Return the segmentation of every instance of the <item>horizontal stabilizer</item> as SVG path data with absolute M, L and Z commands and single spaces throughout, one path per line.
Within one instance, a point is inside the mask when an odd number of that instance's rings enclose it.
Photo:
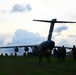
M 56 23 L 76 23 L 76 22 L 68 21 L 56 21 Z
M 32 20 L 35 21 L 43 22 L 52 23 L 76 23 L 76 22 L 68 21 L 53 21 L 53 18 L 51 21 L 45 20 Z
M 43 20 L 32 20 L 35 21 L 44 22 L 51 23 L 51 21 Z

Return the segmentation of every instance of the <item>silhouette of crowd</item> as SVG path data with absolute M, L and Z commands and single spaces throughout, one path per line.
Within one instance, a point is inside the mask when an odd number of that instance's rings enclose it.
M 58 47 L 51 50 L 50 48 L 46 49 L 47 50 L 41 49 L 43 50 L 37 50 L 37 47 L 33 47 L 32 50 L 32 52 L 28 52 L 29 50 L 29 48 L 27 47 L 24 48 L 25 53 L 24 51 L 23 55 L 24 59 L 26 57 L 32 56 L 36 57 L 37 56 L 39 60 L 40 63 L 42 63 L 44 56 L 49 64 L 49 62 L 51 62 L 52 55 L 52 51 L 54 56 L 57 60 L 58 61 L 65 61 L 66 55 L 66 47 L 64 47 L 64 44 L 62 47 Z M 72 50 L 71 48 L 72 53 L 72 56 L 75 61 L 76 59 L 76 48 L 74 44 Z M 16 59 L 17 57 L 17 53 L 19 50 L 17 46 L 16 48 L 14 48 L 15 53 L 14 54 L 14 55 L 12 54 L 14 53 L 9 54 L 11 55 L 9 56 L 15 56 Z M 2 57 L 5 56 L 7 58 L 8 57 L 8 53 L 4 53 L 6 54 L 4 56 L 3 54 L 2 52 L 0 56 Z
M 54 49 L 53 54 L 54 52 L 55 59 L 57 56 L 57 61 L 65 61 L 66 51 L 65 47 L 63 46 L 61 47 L 56 48 L 58 49 Z

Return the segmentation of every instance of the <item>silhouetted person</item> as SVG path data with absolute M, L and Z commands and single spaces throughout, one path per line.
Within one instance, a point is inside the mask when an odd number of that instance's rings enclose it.
M 37 47 L 33 47 L 32 50 L 33 57 L 34 55 L 35 57 L 38 56 L 39 52 L 39 50 L 37 50 Z
M 11 53 L 10 55 L 12 58 L 13 54 L 13 53 Z
M 76 49 L 75 45 L 73 45 L 72 52 L 74 60 L 76 60 Z
M 15 47 L 14 51 L 17 52 L 19 51 L 18 47 Z
M 28 57 L 32 56 L 32 52 L 28 52 Z
M 52 51 L 49 47 L 46 51 L 46 57 L 48 64 L 51 60 L 51 53 Z
M 15 51 L 15 58 L 17 58 L 17 53 Z
M 3 53 L 1 53 L 1 57 L 3 57 Z
M 57 56 L 57 51 L 56 47 L 53 51 L 55 59 Z
M 59 46 L 57 54 L 57 61 L 61 61 L 62 57 L 62 50 Z
M 65 61 L 66 51 L 65 47 L 63 46 L 64 47 L 59 47 L 57 53 L 58 61 Z
M 30 56 L 32 56 L 34 54 L 31 52 L 29 52 Z
M 65 61 L 66 54 L 66 50 L 64 46 L 64 44 L 62 48 L 63 54 L 63 61 Z
M 40 49 L 39 52 L 39 57 L 38 55 L 39 60 L 39 63 L 42 63 L 43 57 L 43 53 Z
M 26 52 L 24 52 L 23 55 L 24 59 L 26 56 Z
M 6 59 L 8 56 L 7 52 L 5 55 Z
M 30 55 L 29 51 L 28 53 L 27 51 L 27 57 L 31 56 Z

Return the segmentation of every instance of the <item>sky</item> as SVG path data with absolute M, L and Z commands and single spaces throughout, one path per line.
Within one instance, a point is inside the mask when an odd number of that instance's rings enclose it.
M 32 44 L 32 43 L 34 44 L 38 44 L 45 40 L 47 40 L 47 38 L 49 30 L 50 24 L 48 23 L 34 22 L 33 19 L 47 20 L 51 20 L 50 21 L 54 18 L 58 19 L 56 20 L 65 21 L 76 21 L 76 3 L 75 5 L 76 1 L 74 0 L 47 0 L 49 1 L 45 0 L 0 0 L 0 46 L 15 45 Z M 56 45 L 60 45 L 71 46 L 76 45 L 76 24 L 55 24 L 54 30 L 52 38 L 53 42 L 54 40 Z M 29 40 L 31 39 L 32 41 Z M 26 37 L 27 36 L 29 37 Z

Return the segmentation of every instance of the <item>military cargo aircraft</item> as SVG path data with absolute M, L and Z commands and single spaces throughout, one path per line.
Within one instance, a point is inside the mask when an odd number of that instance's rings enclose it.
M 57 48 L 61 46 L 55 46 L 55 42 L 51 40 L 53 39 L 51 39 L 52 37 L 53 31 L 55 23 L 76 23 L 76 22 L 68 21 L 57 21 L 57 19 L 52 19 L 51 21 L 45 20 L 35 20 L 34 18 L 33 22 L 34 21 L 42 22 L 51 23 L 48 36 L 47 40 L 39 44 L 33 45 L 24 45 L 14 46 L 10 46 L 0 47 L 1 48 L 20 48 L 25 47 L 23 48 L 28 49 L 28 47 L 32 47 L 30 48 L 34 47 L 32 48 L 36 47 L 38 51 L 39 50 L 43 50 L 41 49 L 46 50 L 48 48 L 50 48 L 52 51 L 53 48 Z M 64 48 L 71 49 L 71 47 L 70 47 L 66 47 Z M 27 50 L 26 49 L 26 51 L 27 51 Z

